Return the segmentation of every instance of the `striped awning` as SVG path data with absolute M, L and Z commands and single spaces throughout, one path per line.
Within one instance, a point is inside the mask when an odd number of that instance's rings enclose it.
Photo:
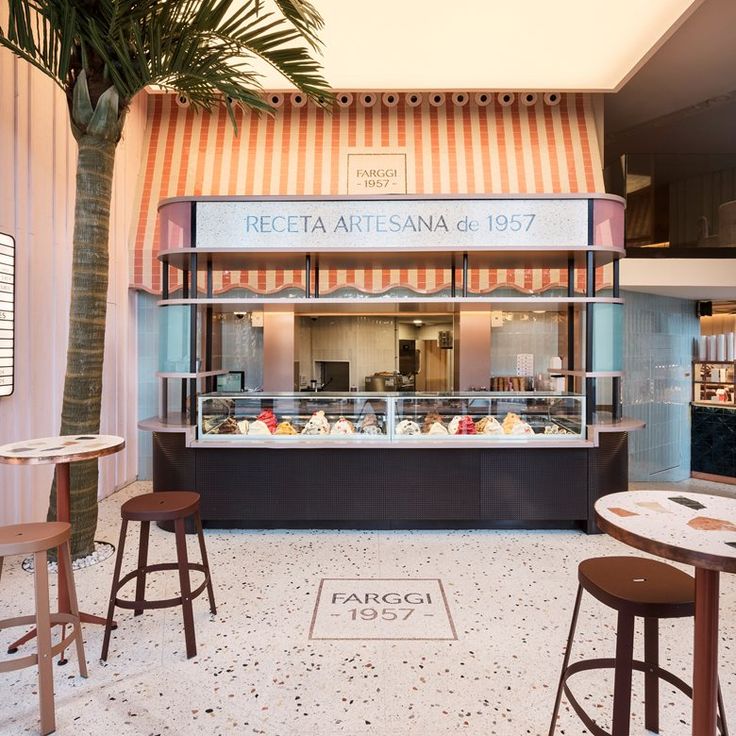
M 274 117 L 237 111 L 237 136 L 224 106 L 205 114 L 178 105 L 174 95 L 157 95 L 150 97 L 138 216 L 131 253 L 131 287 L 159 294 L 161 290 L 157 204 L 163 199 L 175 196 L 224 195 L 346 195 L 348 180 L 348 153 L 405 153 L 407 194 L 557 193 L 604 191 L 595 117 L 590 95 L 567 94 L 554 106 L 539 101 L 529 107 L 518 101 L 504 107 L 495 99 L 485 106 L 474 103 L 434 106 L 426 99 L 415 108 L 407 103 L 403 94 L 395 108 L 378 103 L 369 108 L 356 103 L 329 113 L 311 104 L 295 106 L 288 96 Z M 233 280 L 230 275 L 216 286 L 219 292 L 239 284 L 262 294 L 275 290 L 268 280 L 289 281 L 291 274 L 244 274 Z M 527 289 L 530 276 L 521 269 L 484 274 L 478 288 L 492 289 L 499 285 Z M 331 289 L 349 285 L 337 272 L 329 276 Z M 561 274 L 548 274 L 549 284 L 559 284 Z M 445 282 L 439 274 L 431 275 L 431 284 Z

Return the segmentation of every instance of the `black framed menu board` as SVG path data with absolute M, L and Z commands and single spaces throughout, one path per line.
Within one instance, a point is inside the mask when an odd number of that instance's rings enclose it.
M 0 232 L 0 397 L 12 395 L 14 388 L 14 326 L 15 304 L 15 242 L 12 237 Z

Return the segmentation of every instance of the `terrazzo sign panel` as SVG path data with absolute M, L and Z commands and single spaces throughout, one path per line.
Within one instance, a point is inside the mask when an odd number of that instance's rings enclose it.
M 308 637 L 313 640 L 457 640 L 457 635 L 441 579 L 399 579 L 331 578 L 321 580 Z
M 541 247 L 582 247 L 588 245 L 588 201 L 584 199 L 491 199 L 444 199 L 426 200 L 397 197 L 392 199 L 204 201 L 198 201 L 196 207 L 196 247 L 267 248 L 364 248 L 397 247 L 444 248 L 451 246 L 472 249 L 494 246 Z
M 15 242 L 11 236 L 0 233 L 0 397 L 12 395 L 14 387 L 14 331 L 15 287 Z

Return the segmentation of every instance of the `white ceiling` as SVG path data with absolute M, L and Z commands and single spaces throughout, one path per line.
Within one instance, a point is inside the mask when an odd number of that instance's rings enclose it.
M 334 89 L 450 89 L 615 91 L 703 0 L 457 0 L 451 3 L 439 0 L 312 0 L 327 24 L 320 35 L 324 45 L 325 76 Z M 264 69 L 264 88 L 283 89 L 286 82 L 274 72 Z

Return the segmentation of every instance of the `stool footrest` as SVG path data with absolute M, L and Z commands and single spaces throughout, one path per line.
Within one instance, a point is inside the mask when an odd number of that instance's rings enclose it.
M 564 692 L 572 708 L 591 733 L 595 736 L 612 736 L 610 732 L 604 730 L 591 718 L 579 703 L 570 690 L 567 681 L 571 676 L 581 672 L 598 669 L 614 669 L 616 665 L 616 658 L 595 658 L 578 661 L 568 666 L 563 674 L 562 681 Z M 663 680 L 684 693 L 687 697 L 692 698 L 692 687 L 679 677 L 661 667 L 639 660 L 632 660 L 632 669 L 639 672 L 655 674 L 659 679 Z M 722 720 L 718 716 L 718 730 L 723 732 Z
M 114 589 L 113 594 L 116 606 L 121 608 L 135 610 L 158 609 L 182 605 L 182 596 L 174 598 L 151 600 L 137 600 L 133 601 L 118 598 L 117 593 L 124 585 L 137 578 L 140 570 L 136 569 L 125 575 Z M 196 571 L 204 574 L 204 581 L 195 589 L 191 593 L 190 598 L 194 599 L 202 593 L 207 586 L 210 576 L 204 565 L 199 563 L 188 562 L 186 568 L 190 571 Z M 147 565 L 143 570 L 147 573 L 168 570 L 179 570 L 179 563 L 160 563 L 152 565 Z
M 79 620 L 72 614 L 59 612 L 50 615 L 50 625 L 72 625 L 71 633 L 66 636 L 59 642 L 51 647 L 50 655 L 52 658 L 65 649 L 70 647 L 76 636 L 74 625 Z M 11 672 L 38 664 L 38 652 L 30 655 L 10 659 L 0 660 L 0 673 Z M 36 618 L 33 614 L 24 616 L 0 620 L 0 629 L 31 625 L 36 623 Z

